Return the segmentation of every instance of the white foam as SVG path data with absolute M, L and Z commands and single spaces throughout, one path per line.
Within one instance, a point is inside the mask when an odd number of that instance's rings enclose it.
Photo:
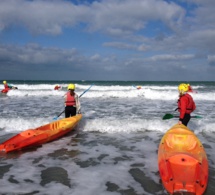
M 86 93 L 84 95 L 85 98 L 112 98 L 110 97 L 119 98 L 128 98 L 139 97 L 147 99 L 156 100 L 174 100 L 178 98 L 178 94 L 177 87 L 171 86 L 143 86 L 139 91 L 132 86 L 120 86 L 116 85 L 108 86 L 101 86 L 93 85 L 91 89 Z M 54 85 L 46 84 L 42 84 L 38 85 L 18 85 L 18 90 L 11 90 L 6 94 L 9 96 L 62 96 L 66 93 L 67 89 L 67 84 L 62 85 L 64 89 L 60 90 L 54 90 Z M 197 93 L 189 93 L 197 100 L 207 100 L 214 101 L 215 91 L 201 91 L 202 86 L 197 86 L 193 89 L 199 89 Z M 89 85 L 84 85 L 76 84 L 76 91 L 78 95 L 81 95 L 85 90 L 89 88 Z

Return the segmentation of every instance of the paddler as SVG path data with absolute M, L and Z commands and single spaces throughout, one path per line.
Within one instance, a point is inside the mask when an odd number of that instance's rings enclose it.
M 186 127 L 191 117 L 190 115 L 196 108 L 195 102 L 194 101 L 191 95 L 187 93 L 189 90 L 189 86 L 187 84 L 183 83 L 178 86 L 179 95 L 178 104 L 178 108 L 177 108 L 180 113 L 178 124 L 184 124 Z
M 61 87 L 60 85 L 55 85 L 54 90 L 58 90 L 62 88 Z
M 11 85 L 12 84 L 6 83 L 8 82 L 4 80 L 3 83 L 6 90 L 15 89 L 16 89 L 18 88 Z
M 80 108 L 81 110 L 81 107 L 78 95 L 74 92 L 75 90 L 75 85 L 73 84 L 69 84 L 68 87 L 68 91 L 65 95 L 64 97 L 65 99 L 65 118 L 72 117 L 70 116 L 75 116 L 76 114 L 81 113 Z

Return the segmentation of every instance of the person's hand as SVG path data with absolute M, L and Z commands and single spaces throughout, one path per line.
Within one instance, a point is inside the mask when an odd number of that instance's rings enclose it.
M 182 123 L 182 121 L 179 120 L 178 123 L 180 126 Z

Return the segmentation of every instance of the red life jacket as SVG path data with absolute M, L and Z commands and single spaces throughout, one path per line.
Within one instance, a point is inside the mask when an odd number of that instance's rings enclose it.
M 55 86 L 54 90 L 57 90 L 61 88 L 60 86 Z
M 195 102 L 194 102 L 192 97 L 188 94 L 186 94 L 184 95 L 179 98 L 178 105 L 179 112 L 183 110 L 180 109 L 185 106 L 186 106 L 186 108 L 185 113 L 189 114 L 195 110 L 196 108 Z
M 5 89 L 10 89 L 7 83 L 5 84 L 4 85 Z
M 65 104 L 66 102 L 66 106 L 75 106 L 76 105 L 75 96 L 71 96 L 70 91 L 68 91 L 66 95 L 67 96 L 66 99 Z

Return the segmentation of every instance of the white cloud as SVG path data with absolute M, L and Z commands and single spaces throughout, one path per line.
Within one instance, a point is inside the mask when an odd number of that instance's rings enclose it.
M 214 66 L 207 66 L 215 64 L 214 60 L 215 50 L 215 11 L 214 13 L 215 0 L 181 0 L 177 1 L 155 0 L 112 0 L 90 1 L 78 1 L 78 4 L 73 4 L 72 1 L 64 0 L 0 0 L 0 65 L 5 71 L 0 73 L 3 75 L 10 71 L 9 67 L 19 65 L 19 69 L 34 69 L 38 68 L 43 70 L 47 67 L 51 67 L 53 71 L 59 68 L 69 72 L 83 72 L 90 78 L 89 72 L 94 72 L 96 77 L 98 74 L 105 75 L 106 70 L 110 73 L 110 77 L 113 75 L 128 79 L 137 77 L 141 79 L 141 73 L 145 72 L 145 78 L 151 78 L 150 76 L 160 76 L 169 78 L 171 72 L 172 78 L 179 73 L 190 72 L 195 72 L 196 78 L 200 78 L 210 79 L 215 77 L 213 76 Z M 32 34 L 30 35 L 25 32 L 20 38 L 13 36 L 21 34 L 23 27 Z M 28 35 L 28 39 L 22 38 L 26 34 Z M 183 7 L 187 1 L 189 4 Z M 59 35 L 54 38 L 53 35 Z M 37 44 L 28 44 L 32 42 Z M 18 29 L 18 33 L 14 33 Z M 165 70 L 161 69 L 165 66 Z
M 119 32 L 123 31 L 127 34 L 138 30 L 143 29 L 148 21 L 161 21 L 165 23 L 168 27 L 175 30 L 179 24 L 180 26 L 185 13 L 183 8 L 173 3 L 168 3 L 164 1 L 156 0 L 107 0 L 109 1 L 94 2 L 90 8 L 92 13 L 89 21 L 89 28 L 94 31 L 99 30 L 110 33 L 114 32 L 114 30 Z
M 121 49 L 136 49 L 136 46 L 125 43 L 119 42 L 107 42 L 102 45 L 106 47 L 111 47 Z
M 89 58 L 92 60 L 99 60 L 100 59 L 100 55 L 98 54 L 96 54 L 92 56 Z
M 102 31 L 111 34 L 128 34 L 141 29 L 145 27 L 145 25 L 149 20 L 156 21 L 162 21 L 172 30 L 177 28 L 177 26 L 181 24 L 185 11 L 179 6 L 173 3 L 168 3 L 164 1 L 156 0 L 113 0 L 94 2 L 92 4 L 84 5 L 75 5 L 68 1 L 56 1 L 48 0 L 44 1 L 8 0 L 1 0 L 0 17 L 0 24 L 1 30 L 14 24 L 24 26 L 33 33 L 48 34 L 56 35 L 62 33 L 63 27 L 73 26 L 80 22 L 86 23 L 90 31 Z
M 215 65 L 215 55 L 209 55 L 207 58 L 208 61 L 210 65 Z
M 167 61 L 174 60 L 172 61 L 181 60 L 189 60 L 194 58 L 195 56 L 191 54 L 187 54 L 181 55 L 183 54 L 178 55 L 164 54 L 162 55 L 156 55 L 148 58 L 149 61 Z
M 79 8 L 73 4 L 66 1 L 57 1 L 47 0 L 45 1 L 41 0 L 37 1 L 15 0 L 1 0 L 0 13 L 0 23 L 1 29 L 14 25 L 18 25 L 26 27 L 29 30 L 34 34 L 51 34 L 56 35 L 62 33 L 62 28 L 65 26 L 71 26 L 75 25 L 79 21 L 80 21 L 79 17 L 82 11 L 82 6 Z

